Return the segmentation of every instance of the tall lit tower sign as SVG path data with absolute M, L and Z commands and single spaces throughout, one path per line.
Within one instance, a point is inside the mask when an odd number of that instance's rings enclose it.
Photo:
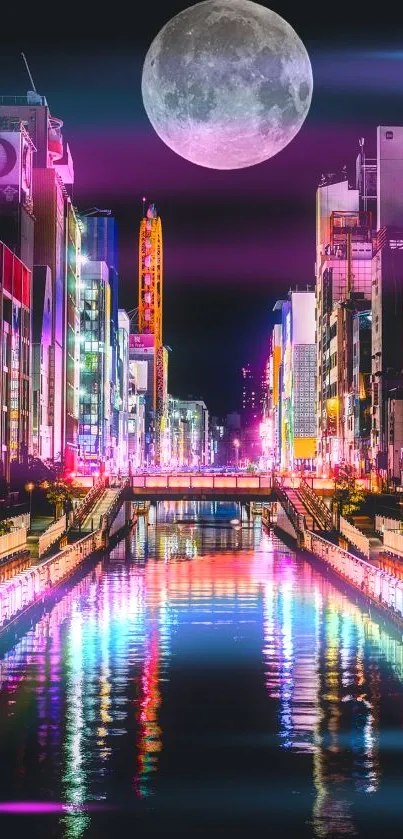
M 139 333 L 154 335 L 154 366 L 153 389 L 153 406 L 155 421 L 155 461 L 159 464 L 160 452 L 161 423 L 164 407 L 164 381 L 162 331 L 162 296 L 163 274 L 162 232 L 161 221 L 154 204 L 150 204 L 141 221 L 139 243 L 139 312 L 138 317 Z

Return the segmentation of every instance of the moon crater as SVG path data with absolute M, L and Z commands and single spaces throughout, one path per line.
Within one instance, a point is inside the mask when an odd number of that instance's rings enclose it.
M 151 44 L 144 62 L 142 78 L 142 96 L 147 115 L 156 132 L 165 144 L 185 159 L 202 166 L 217 169 L 234 169 L 247 167 L 271 158 L 285 147 L 297 134 L 308 113 L 312 96 L 312 72 L 308 54 L 301 40 L 289 24 L 276 13 L 250 0 L 206 0 L 179 13 L 164 26 Z

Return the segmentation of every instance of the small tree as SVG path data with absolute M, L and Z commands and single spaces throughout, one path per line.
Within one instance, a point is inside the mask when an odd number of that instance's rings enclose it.
M 334 497 L 335 501 L 337 502 L 342 516 L 346 517 L 350 517 L 359 512 L 366 499 L 366 494 L 362 488 L 358 486 L 355 479 L 350 474 L 337 479 Z
M 49 483 L 46 487 L 46 498 L 50 504 L 52 504 L 54 508 L 54 516 L 56 521 L 60 517 L 68 505 L 71 505 L 71 497 L 72 499 L 71 487 L 68 483 L 60 479 Z
M 13 525 L 13 521 L 10 519 L 6 520 L 1 520 L 0 523 L 0 536 L 6 535 L 7 534 L 11 532 Z

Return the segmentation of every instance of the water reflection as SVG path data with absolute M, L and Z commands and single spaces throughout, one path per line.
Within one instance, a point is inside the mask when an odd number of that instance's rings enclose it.
M 275 537 L 261 531 L 259 520 L 249 521 L 232 506 L 165 503 L 141 520 L 131 534 L 76 584 L 62 594 L 59 602 L 0 658 L 1 799 L 5 801 L 59 803 L 62 810 L 51 836 L 79 839 L 94 830 L 102 839 L 111 834 L 91 809 L 96 806 L 136 812 L 150 800 L 163 821 L 168 810 L 192 812 L 195 818 L 234 818 L 261 815 L 261 826 L 279 806 L 302 837 L 373 836 L 371 820 L 364 821 L 365 801 L 380 802 L 390 768 L 382 749 L 382 735 L 390 730 L 391 693 L 397 718 L 403 707 L 403 647 L 401 638 L 361 609 Z M 234 791 L 231 809 L 226 805 L 226 783 Z M 213 792 L 208 783 L 216 766 L 219 771 Z M 239 530 L 229 525 L 232 518 L 242 519 Z M 298 807 L 288 808 L 292 796 L 300 797 Z

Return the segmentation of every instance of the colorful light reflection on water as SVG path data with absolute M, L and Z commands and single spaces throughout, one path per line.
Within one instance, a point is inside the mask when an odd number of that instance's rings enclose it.
M 30 835 L 78 839 L 96 836 L 106 839 L 117 832 L 140 829 L 148 836 L 169 830 L 206 831 L 213 836 L 233 835 L 249 826 L 274 832 L 292 830 L 302 837 L 376 836 L 383 824 L 399 823 L 403 813 L 399 788 L 403 709 L 403 644 L 396 632 L 369 614 L 275 537 L 262 532 L 258 519 L 235 530 L 229 521 L 241 515 L 234 505 L 167 504 L 140 521 L 131 535 L 59 598 L 59 602 L 10 648 L 0 653 L 0 724 L 1 778 L 0 825 L 15 831 L 15 819 L 28 814 Z

